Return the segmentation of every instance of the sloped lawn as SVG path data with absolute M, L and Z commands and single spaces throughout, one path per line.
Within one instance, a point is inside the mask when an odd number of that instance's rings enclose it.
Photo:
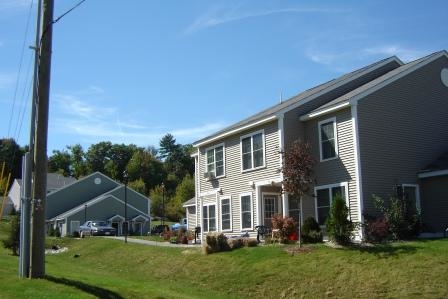
M 309 253 L 285 252 L 286 246 L 279 245 L 240 249 L 232 252 L 204 255 L 197 249 L 154 247 L 130 243 L 126 244 L 116 240 L 95 237 L 82 239 L 63 239 L 64 245 L 69 247 L 68 252 L 46 256 L 46 279 L 40 280 L 19 279 L 17 275 L 18 259 L 2 248 L 0 252 L 0 298 L 277 298 L 314 298 L 318 297 L 353 298 L 444 298 L 448 297 L 447 279 L 448 275 L 448 239 L 397 243 L 369 248 L 334 249 L 323 245 L 314 246 Z M 4 230 L 1 226 L 0 238 L 5 238 Z

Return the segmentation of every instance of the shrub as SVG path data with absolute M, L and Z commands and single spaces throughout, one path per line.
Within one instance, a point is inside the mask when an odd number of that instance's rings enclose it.
M 244 246 L 242 238 L 230 238 L 232 239 L 228 239 L 227 243 L 228 243 L 230 250 L 232 250 L 240 248 Z
M 19 245 L 20 225 L 20 216 L 16 214 L 12 215 L 12 213 L 9 218 L 10 218 L 10 232 L 8 238 L 5 240 L 3 240 L 3 244 L 4 248 L 9 249 L 11 249 L 13 255 L 17 256 L 18 254 Z
M 249 247 L 255 247 L 259 244 L 258 243 L 257 239 L 253 238 L 244 238 L 243 241 L 244 246 Z
M 211 252 L 214 252 L 229 251 L 230 249 L 229 245 L 227 241 L 227 237 L 222 233 L 208 233 L 206 237 L 206 245 L 211 248 Z
M 388 238 L 389 234 L 389 227 L 386 218 L 382 217 L 374 219 L 373 219 L 367 222 L 366 228 L 365 230 L 366 236 L 366 240 L 370 242 L 382 242 L 384 241 Z
M 60 238 L 61 236 L 61 234 L 59 226 L 57 226 L 55 230 L 55 237 Z
M 353 232 L 355 227 L 352 221 L 348 219 L 349 213 L 348 209 L 343 198 L 339 193 L 333 199 L 332 203 L 328 217 L 326 221 L 326 227 L 329 238 L 334 241 L 340 244 L 346 244 L 350 243 Z
M 302 227 L 302 240 L 307 243 L 315 243 L 322 242 L 323 238 L 322 232 L 320 227 L 315 218 L 310 216 L 305 219 L 303 224 Z
M 292 234 L 297 231 L 297 223 L 293 218 L 289 217 L 283 217 L 280 215 L 273 215 L 272 218 L 272 228 L 274 229 L 278 229 L 282 243 L 287 243 L 288 241 L 288 237 Z
M 402 198 L 394 197 L 390 198 L 389 206 L 386 206 L 384 200 L 380 197 L 373 195 L 373 200 L 375 205 L 380 211 L 384 213 L 385 220 L 387 221 L 389 231 L 394 239 L 398 240 L 401 239 L 407 239 L 415 237 L 418 234 L 420 226 L 419 215 L 414 205 L 404 196 Z

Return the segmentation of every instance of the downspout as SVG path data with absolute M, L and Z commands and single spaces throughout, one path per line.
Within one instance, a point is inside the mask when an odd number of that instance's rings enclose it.
M 359 133 L 358 108 L 358 104 L 357 101 L 351 101 L 351 107 L 353 134 L 353 138 L 354 158 L 355 162 L 356 182 L 357 199 L 358 207 L 358 220 L 361 224 L 365 221 L 362 213 L 363 209 L 363 199 L 362 180 L 361 161 L 360 156 Z M 361 240 L 363 239 L 364 233 L 362 229 L 360 229 L 359 232 Z

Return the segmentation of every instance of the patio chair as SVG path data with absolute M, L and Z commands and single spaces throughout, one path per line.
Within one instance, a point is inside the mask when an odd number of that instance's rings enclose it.
M 259 225 L 254 228 L 257 230 L 257 242 L 260 243 L 260 236 L 264 239 L 267 234 L 269 234 L 269 227 L 263 225 Z

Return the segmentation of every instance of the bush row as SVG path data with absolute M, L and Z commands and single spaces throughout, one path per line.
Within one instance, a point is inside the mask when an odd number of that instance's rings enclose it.
M 258 245 L 257 239 L 253 238 L 244 237 L 238 238 L 228 238 L 222 233 L 210 233 L 206 235 L 206 242 L 202 247 L 204 254 L 209 254 L 219 252 L 229 251 L 243 247 L 254 247 Z

